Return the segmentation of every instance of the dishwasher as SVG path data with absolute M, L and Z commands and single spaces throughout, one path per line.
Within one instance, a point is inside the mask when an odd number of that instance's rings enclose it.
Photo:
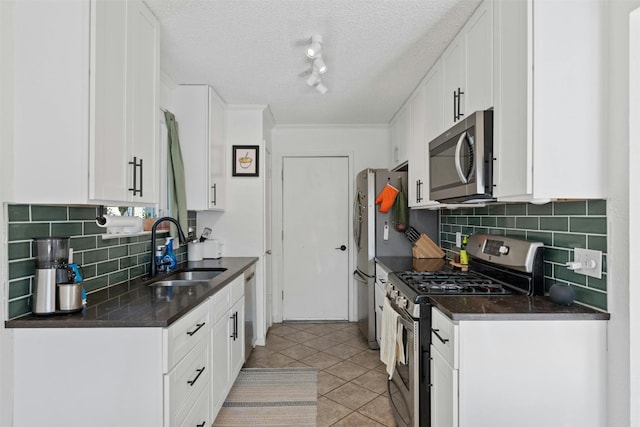
M 244 285 L 245 307 L 245 332 L 244 336 L 245 356 L 245 361 L 248 359 L 256 341 L 256 276 L 256 266 L 254 264 L 244 272 Z

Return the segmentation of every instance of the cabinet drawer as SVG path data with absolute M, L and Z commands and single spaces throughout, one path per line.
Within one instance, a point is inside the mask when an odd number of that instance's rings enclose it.
M 227 314 L 231 306 L 230 301 L 231 288 L 230 285 L 226 285 L 223 289 L 221 289 L 212 297 L 211 302 L 211 314 L 212 324 L 217 323 L 223 316 Z
M 168 328 L 165 329 L 165 342 L 167 346 L 167 359 L 164 368 L 165 373 L 169 371 L 199 342 L 208 338 L 210 329 L 209 316 L 209 303 L 203 303 L 188 313 Z
M 431 341 L 433 346 L 438 350 L 446 361 L 454 368 L 458 368 L 458 352 L 457 348 L 458 344 L 458 326 L 455 324 L 439 310 L 433 307 L 432 312 Z
M 179 425 L 181 427 L 208 427 L 213 423 L 213 419 L 211 419 L 210 408 L 209 401 L 210 403 L 210 387 L 206 387 L 197 398 L 197 401 Z
M 236 303 L 244 294 L 244 279 L 246 272 L 233 281 L 230 285 L 227 286 L 231 288 L 230 306 Z M 255 275 L 255 269 L 253 273 Z
M 182 422 L 200 394 L 209 388 L 210 370 L 208 344 L 206 341 L 202 341 L 197 345 L 177 365 L 169 374 L 165 375 L 165 393 L 170 426 L 179 426 Z

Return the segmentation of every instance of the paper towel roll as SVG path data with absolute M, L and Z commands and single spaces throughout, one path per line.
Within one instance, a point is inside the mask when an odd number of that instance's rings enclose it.
M 138 232 L 143 230 L 143 221 L 141 217 L 125 216 L 120 216 L 106 215 L 100 220 L 96 219 L 96 224 L 100 227 L 107 228 L 107 234 L 131 233 Z

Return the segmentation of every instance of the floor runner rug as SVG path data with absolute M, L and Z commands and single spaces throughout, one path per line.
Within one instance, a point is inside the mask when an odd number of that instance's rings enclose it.
M 262 426 L 274 427 L 278 426 L 315 427 L 317 418 L 317 368 L 251 368 L 241 370 L 220 411 L 213 425 L 217 427 Z

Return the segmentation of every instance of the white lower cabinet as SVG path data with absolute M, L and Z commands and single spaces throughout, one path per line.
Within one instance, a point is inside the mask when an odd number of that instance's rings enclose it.
M 468 320 L 455 322 L 433 307 L 432 312 L 431 379 L 431 426 L 436 427 L 472 427 L 481 426 L 504 427 L 576 426 L 587 427 L 602 427 L 606 425 L 606 321 L 592 320 Z
M 458 370 L 453 368 L 438 351 L 431 345 L 431 384 L 434 391 L 431 395 L 431 418 L 433 426 L 442 427 L 452 427 L 458 425 L 457 415 L 458 399 Z
M 114 328 L 12 328 L 14 347 L 14 427 L 42 426 L 93 427 L 128 426 L 151 427 L 210 426 L 244 363 L 244 275 L 240 275 L 209 299 L 197 306 L 167 328 L 140 327 Z
M 212 375 L 211 387 L 212 421 L 214 420 L 244 363 L 244 275 L 241 275 L 223 289 L 213 296 L 211 302 L 211 322 L 213 326 L 211 334 L 212 351 L 211 355 Z
M 205 339 L 201 339 L 199 344 L 194 347 L 187 356 L 182 359 L 172 371 L 165 376 L 164 386 L 165 392 L 165 404 L 166 418 L 169 426 L 178 426 L 182 425 L 188 414 L 202 395 L 210 396 L 210 372 L 211 368 L 209 354 L 209 342 Z M 210 418 L 207 413 L 207 420 Z
M 376 339 L 379 346 L 381 341 L 381 328 L 382 314 L 384 303 L 384 299 L 386 294 L 385 285 L 388 280 L 388 276 L 389 272 L 383 266 L 376 262 L 375 269 L 375 282 L 374 299 L 376 322 Z

